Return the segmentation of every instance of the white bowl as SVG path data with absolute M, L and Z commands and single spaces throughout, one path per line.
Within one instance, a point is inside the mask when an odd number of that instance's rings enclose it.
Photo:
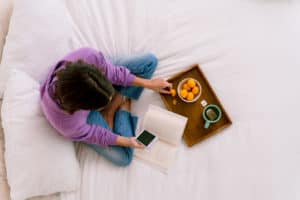
M 182 80 L 181 80 L 178 85 L 177 88 L 177 93 L 180 99 L 185 102 L 188 103 L 192 103 L 196 101 L 200 98 L 202 92 L 202 88 L 201 85 L 196 79 L 192 78 L 186 78 Z M 199 94 L 198 92 L 197 96 L 195 96 L 193 100 L 190 101 L 181 97 L 180 92 L 183 84 L 189 80 L 189 79 L 193 79 L 198 87 L 199 87 Z

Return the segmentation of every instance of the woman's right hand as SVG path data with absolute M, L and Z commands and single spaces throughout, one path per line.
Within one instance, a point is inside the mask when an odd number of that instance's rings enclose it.
M 170 94 L 170 89 L 172 88 L 172 84 L 162 78 L 154 78 L 156 79 L 151 79 L 150 82 L 149 88 L 157 92 L 159 92 L 165 94 Z
M 134 87 L 135 86 L 139 86 L 154 90 L 154 91 L 166 94 L 170 94 L 170 89 L 172 88 L 172 84 L 162 78 L 147 79 L 141 78 L 136 76 L 133 82 Z

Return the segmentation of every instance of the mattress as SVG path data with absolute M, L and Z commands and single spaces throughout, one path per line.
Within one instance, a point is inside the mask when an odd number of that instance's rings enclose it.
M 238 199 L 248 200 L 259 199 L 288 199 L 295 200 L 300 198 L 299 188 L 300 184 L 300 153 L 299 149 L 300 137 L 297 126 L 300 110 L 298 103 L 300 99 L 300 81 L 298 77 L 300 61 L 298 54 L 300 50 L 300 3 L 293 0 L 257 0 L 247 1 L 229 0 L 225 1 L 219 0 L 206 1 L 202 0 L 181 1 L 177 0 L 150 1 L 92 0 L 68 0 L 67 4 L 73 29 L 73 47 L 90 46 L 101 50 L 108 56 L 117 58 L 150 51 L 157 55 L 160 63 L 153 77 L 168 77 L 186 68 L 193 63 L 199 63 L 201 67 L 234 122 L 231 127 L 193 147 L 189 148 L 182 142 L 179 148 L 177 161 L 167 175 L 160 172 L 137 160 L 133 160 L 132 164 L 125 168 L 115 167 L 91 150 L 82 145 L 76 146 L 82 172 L 81 189 L 74 193 L 64 193 L 60 195 L 60 200 L 87 200 L 102 199 L 107 200 L 122 199 L 126 200 L 179 199 L 199 200 Z M 141 122 L 148 105 L 152 104 L 163 107 L 159 95 L 146 89 L 140 99 L 132 103 L 133 113 L 137 115 Z

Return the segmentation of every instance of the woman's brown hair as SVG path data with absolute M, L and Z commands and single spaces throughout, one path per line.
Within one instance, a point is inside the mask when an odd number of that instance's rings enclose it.
M 57 80 L 55 86 L 54 98 L 57 99 L 61 107 L 66 111 L 71 114 L 78 110 L 96 110 L 108 104 L 112 97 L 114 93 L 114 89 L 111 83 L 105 76 L 96 66 L 88 64 L 81 60 L 74 62 L 68 62 L 65 64 L 65 68 L 60 70 L 56 72 Z

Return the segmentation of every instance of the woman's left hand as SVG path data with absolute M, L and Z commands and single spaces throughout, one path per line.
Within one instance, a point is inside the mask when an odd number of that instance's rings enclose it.
M 155 91 L 166 94 L 170 94 L 170 91 L 172 87 L 172 84 L 162 78 L 154 78 L 156 79 L 151 79 L 150 82 L 149 88 Z

